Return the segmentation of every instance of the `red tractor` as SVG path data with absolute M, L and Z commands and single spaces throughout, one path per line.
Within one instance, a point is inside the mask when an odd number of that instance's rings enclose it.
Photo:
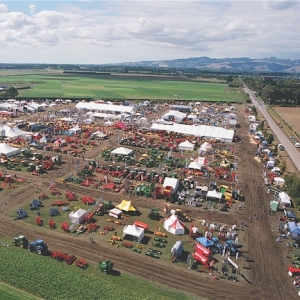
M 66 199 L 69 201 L 76 201 L 78 200 L 75 192 L 72 192 L 68 190 L 66 192 Z

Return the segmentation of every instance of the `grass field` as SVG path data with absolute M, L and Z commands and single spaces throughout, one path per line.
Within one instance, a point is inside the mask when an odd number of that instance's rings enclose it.
M 191 299 L 183 294 L 165 289 L 159 285 L 134 277 L 123 274 L 119 276 L 109 276 L 109 279 L 94 266 L 91 266 L 85 270 L 80 269 L 74 265 L 68 266 L 67 264 L 59 263 L 49 257 L 40 256 L 29 252 L 21 248 L 11 246 L 9 247 L 0 247 L 0 261 L 1 265 L 0 280 L 4 281 L 22 290 L 13 289 L 8 291 L 7 285 L 0 284 L 0 299 L 12 300 L 19 299 L 38 299 L 25 293 L 23 297 L 22 289 L 26 289 L 29 293 L 33 293 L 45 299 L 75 300 L 86 299 L 158 299 Z
M 16 288 L 1 281 L 0 282 L 0 299 L 7 300 L 36 300 L 41 299 L 22 290 Z
M 87 98 L 100 99 L 136 99 L 181 100 L 209 101 L 232 102 L 243 101 L 243 97 L 238 88 L 228 88 L 227 84 L 179 81 L 155 80 L 147 78 L 136 77 L 136 79 L 119 78 L 114 76 L 111 78 L 95 77 L 79 75 L 57 74 L 37 74 L 29 73 L 24 75 L 24 71 L 19 74 L 11 73 L 5 76 L 3 72 L 0 73 L 0 85 L 12 85 L 17 88 L 24 87 L 28 87 L 28 89 L 20 89 L 18 98 L 69 98 L 83 99 Z

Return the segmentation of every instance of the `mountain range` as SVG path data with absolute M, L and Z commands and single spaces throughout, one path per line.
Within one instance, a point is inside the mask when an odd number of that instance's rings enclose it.
M 198 57 L 194 58 L 178 59 L 170 60 L 148 61 L 130 62 L 119 64 L 120 65 L 134 67 L 143 67 L 164 68 L 187 69 L 212 70 L 230 72 L 255 72 L 259 73 L 263 72 L 272 73 L 286 73 L 295 74 L 300 73 L 300 60 L 280 59 L 274 57 L 259 59 L 253 59 L 245 57 L 237 58 L 221 58 Z

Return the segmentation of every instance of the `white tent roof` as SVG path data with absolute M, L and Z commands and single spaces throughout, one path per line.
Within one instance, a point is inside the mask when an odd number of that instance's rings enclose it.
M 179 180 L 176 178 L 174 178 L 166 177 L 164 180 L 163 186 L 164 188 L 168 186 L 172 186 L 176 191 L 179 185 Z
M 278 177 L 274 177 L 273 181 L 279 184 L 284 184 L 285 182 L 284 178 Z
M 169 232 L 173 234 L 184 234 L 185 230 L 185 227 L 183 223 L 178 219 L 176 215 L 171 215 L 170 217 L 165 220 L 164 224 L 164 228 Z
M 130 114 L 134 113 L 135 108 L 131 106 L 113 105 L 114 104 L 98 103 L 94 102 L 90 101 L 92 102 L 80 102 L 74 106 L 76 107 L 74 108 L 81 109 L 96 110 L 101 111 L 120 112 L 125 112 Z
M 74 224 L 78 224 L 82 222 L 85 218 L 88 213 L 86 210 L 82 209 L 78 209 L 77 211 L 73 212 L 72 211 L 69 215 L 70 222 Z
M 221 199 L 222 197 L 222 193 L 220 193 L 215 190 L 211 191 L 208 191 L 206 197 L 208 198 L 212 198 Z
M 291 206 L 291 201 L 289 195 L 284 192 L 282 192 L 278 194 L 279 199 L 281 204 L 282 204 L 286 206 Z
M 19 154 L 20 153 L 20 149 L 19 148 L 15 148 L 10 146 L 5 143 L 0 143 L 0 152 L 1 154 L 5 154 L 8 157 Z
M 127 155 L 131 154 L 133 151 L 134 150 L 130 149 L 124 147 L 121 147 L 117 148 L 110 152 L 112 153 L 110 154 L 114 154 Z
M 144 229 L 139 227 L 134 224 L 132 225 L 126 225 L 123 230 L 123 237 L 124 239 L 125 235 L 129 235 L 134 237 L 136 238 L 138 243 L 140 243 L 144 236 Z
M 170 116 L 174 116 L 174 118 L 181 121 L 182 119 L 186 117 L 186 113 L 184 113 L 174 110 L 170 110 L 170 111 L 163 115 L 162 118 L 163 119 L 165 119 L 169 117 Z
M 26 132 L 22 130 L 17 126 L 14 126 L 13 129 L 19 136 L 24 135 L 29 135 L 30 133 L 30 135 L 33 133 L 27 132 Z
M 13 137 L 17 137 L 20 135 L 16 132 L 15 132 L 13 128 L 11 128 L 5 132 L 5 136 L 8 137 L 12 138 Z
M 189 169 L 194 169 L 201 170 L 203 164 L 202 164 L 198 162 L 192 161 L 194 162 L 191 162 L 188 166 Z
M 232 142 L 234 134 L 234 130 L 228 130 L 221 127 L 217 127 L 202 125 L 197 126 L 181 124 L 174 123 L 173 125 L 167 125 L 155 123 L 154 122 L 151 126 L 151 130 L 160 130 L 170 132 L 175 132 L 184 134 L 189 135 L 198 136 L 202 136 L 206 138 L 215 139 L 220 139 L 226 142 Z
M 183 142 L 178 145 L 179 150 L 194 150 L 195 145 L 190 142 L 187 140 Z

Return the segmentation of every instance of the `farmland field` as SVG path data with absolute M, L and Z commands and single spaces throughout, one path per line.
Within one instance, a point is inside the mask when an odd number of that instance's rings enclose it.
M 85 270 L 80 269 L 74 265 L 68 266 L 57 262 L 49 257 L 42 257 L 23 249 L 14 247 L 0 247 L 1 258 L 0 259 L 2 270 L 0 274 L 0 280 L 4 280 L 20 289 L 26 289 L 27 291 L 45 299 L 99 299 L 138 299 L 156 299 L 159 294 L 161 299 L 189 299 L 188 297 L 180 293 L 170 291 L 157 285 L 138 278 L 128 276 L 124 274 L 121 276 L 109 276 L 109 279 L 95 267 L 91 267 Z M 7 290 L 7 285 L 0 284 L 0 295 L 1 299 L 13 300 L 24 299 L 39 299 L 28 294 L 23 295 L 23 291 L 13 290 Z M 16 264 L 15 261 L 22 261 L 22 264 Z M 39 282 L 44 284 L 36 284 Z M 3 294 L 5 298 L 1 297 Z
M 299 115 L 300 109 L 300 108 L 290 107 L 273 107 L 274 111 L 284 120 L 292 127 L 295 132 L 300 133 Z
M 243 96 L 238 88 L 228 88 L 227 84 L 223 83 L 208 83 L 196 81 L 162 80 L 146 77 L 139 76 L 127 78 L 124 76 L 94 76 L 74 75 L 59 73 L 36 74 L 30 73 L 26 74 L 22 73 L 18 75 L 14 73 L 5 76 L 1 71 L 0 76 L 0 85 L 12 85 L 18 88 L 24 88 L 19 90 L 19 99 L 26 98 L 70 98 L 83 99 L 87 98 L 91 99 L 110 99 L 114 100 L 131 99 L 176 100 L 211 101 L 228 102 L 234 102 L 243 101 Z
M 36 300 L 41 299 L 37 297 L 28 293 L 23 290 L 17 289 L 14 287 L 5 283 L 0 281 L 0 299 L 11 300 Z

